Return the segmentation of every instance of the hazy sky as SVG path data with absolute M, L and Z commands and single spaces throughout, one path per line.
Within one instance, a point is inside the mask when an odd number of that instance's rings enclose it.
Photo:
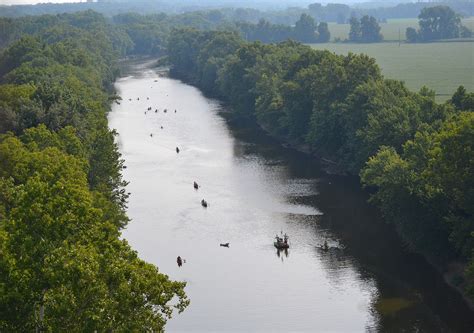
M 32 4 L 50 2 L 58 3 L 71 2 L 80 2 L 82 1 L 76 0 L 49 0 L 51 1 L 45 0 L 40 1 L 30 0 L 0 0 L 0 4 L 10 5 L 13 4 Z

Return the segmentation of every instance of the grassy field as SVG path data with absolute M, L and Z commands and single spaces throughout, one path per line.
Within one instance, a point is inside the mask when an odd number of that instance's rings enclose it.
M 437 92 L 437 101 L 443 101 L 449 98 L 459 85 L 464 85 L 468 91 L 474 91 L 474 42 L 445 42 L 443 43 L 409 44 L 402 43 L 400 46 L 396 43 L 357 44 L 339 43 L 313 44 L 311 46 L 317 49 L 327 49 L 338 54 L 357 53 L 364 53 L 376 59 L 385 77 L 404 81 L 411 90 L 417 90 L 425 85 Z
M 405 32 L 407 27 L 413 27 L 418 29 L 418 18 L 412 18 L 410 19 L 391 19 L 386 22 L 388 23 L 380 23 L 381 28 L 381 32 L 384 36 L 384 40 L 389 41 L 398 41 L 399 37 L 399 30 L 400 34 L 401 40 L 405 40 Z M 344 24 L 328 23 L 329 28 L 331 35 L 331 40 L 334 40 L 335 38 L 339 38 L 343 40 L 347 39 L 350 28 L 350 24 Z M 474 17 L 470 17 L 462 19 L 462 23 L 473 31 L 474 31 Z

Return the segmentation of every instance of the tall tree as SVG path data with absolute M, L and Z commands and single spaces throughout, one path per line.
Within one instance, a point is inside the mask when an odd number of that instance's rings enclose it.
M 349 40 L 353 42 L 357 42 L 360 41 L 361 35 L 361 27 L 360 22 L 356 17 L 352 16 L 349 21 L 350 26 L 349 39 Z
M 316 24 L 313 18 L 307 14 L 302 14 L 299 20 L 295 23 L 295 27 L 294 31 L 296 39 L 303 42 L 308 43 L 317 42 L 316 28 Z
M 380 27 L 377 21 L 374 17 L 365 15 L 359 20 L 353 16 L 350 20 L 350 25 L 349 40 L 355 42 L 360 42 L 369 43 L 382 41 L 383 37 L 380 33 Z
M 317 29 L 318 35 L 318 42 L 323 43 L 329 42 L 330 38 L 330 33 L 328 28 L 328 24 L 325 22 L 320 22 Z
M 461 21 L 460 16 L 453 11 L 449 6 L 436 6 L 434 7 L 427 7 L 422 9 L 419 16 L 418 15 L 420 29 L 419 33 L 422 40 L 446 39 L 459 37 L 461 25 Z

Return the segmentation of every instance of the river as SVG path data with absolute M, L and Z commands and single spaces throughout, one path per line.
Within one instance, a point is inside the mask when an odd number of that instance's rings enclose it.
M 192 303 L 182 314 L 176 314 L 165 327 L 169 331 L 301 331 L 310 332 L 333 331 L 344 332 L 371 331 L 470 332 L 474 326 L 472 314 L 459 295 L 446 285 L 439 274 L 421 257 L 407 251 L 391 227 L 383 223 L 376 210 L 366 203 L 367 197 L 355 179 L 323 173 L 317 160 L 292 150 L 284 148 L 253 126 L 224 120 L 225 110 L 218 101 L 206 98 L 196 88 L 160 75 L 149 68 L 148 63 L 135 63 L 126 75 L 116 82 L 116 88 L 123 101 L 114 106 L 109 116 L 110 127 L 118 131 L 118 143 L 126 165 L 124 176 L 130 183 L 127 190 L 131 193 L 128 212 L 131 221 L 122 234 L 143 259 L 158 266 L 161 271 L 173 279 L 187 282 L 186 291 Z M 290 249 L 286 252 L 278 252 L 273 245 L 274 237 L 282 231 L 290 236 Z M 326 239 L 330 247 L 327 252 L 318 248 Z M 177 267 L 176 256 L 186 259 L 182 267 Z M 210 206 L 204 209 L 199 202 L 204 198 Z M 198 191 L 193 188 L 193 180 L 200 184 Z M 219 246 L 229 241 L 229 248 Z

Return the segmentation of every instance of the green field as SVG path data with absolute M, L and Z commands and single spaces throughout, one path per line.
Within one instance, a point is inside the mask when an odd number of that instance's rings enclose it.
M 405 32 L 407 27 L 411 27 L 418 28 L 418 18 L 412 18 L 410 19 L 391 19 L 386 22 L 388 23 L 380 23 L 381 28 L 381 32 L 384 36 L 384 40 L 389 41 L 398 41 L 400 31 L 400 36 L 401 40 L 405 40 Z M 347 39 L 350 28 L 349 24 L 328 23 L 332 41 L 336 38 L 343 40 Z M 470 17 L 462 19 L 462 23 L 473 31 L 474 31 L 474 17 Z
M 385 77 L 405 81 L 410 90 L 417 90 L 425 85 L 437 92 L 437 101 L 444 101 L 452 94 L 459 85 L 464 85 L 468 91 L 474 91 L 474 42 L 441 42 L 439 43 L 413 44 L 384 43 L 366 44 L 332 43 L 310 45 L 317 49 L 327 49 L 338 54 L 357 53 L 364 53 L 376 59 Z

